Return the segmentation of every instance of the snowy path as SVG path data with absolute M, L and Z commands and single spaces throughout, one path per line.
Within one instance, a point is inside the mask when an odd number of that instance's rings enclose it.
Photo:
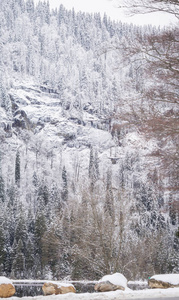
M 75 294 L 69 293 L 71 294 L 60 295 L 46 296 L 26 297 L 20 298 L 16 297 L 6 298 L 7 299 L 15 300 L 19 299 L 26 300 L 110 300 L 131 299 L 149 299 L 162 298 L 167 300 L 171 298 L 176 299 L 174 298 L 179 299 L 179 288 L 172 288 L 168 289 L 160 289 L 144 290 L 136 291 L 128 290 L 124 292 L 123 291 L 119 291 L 102 293 L 91 293 Z

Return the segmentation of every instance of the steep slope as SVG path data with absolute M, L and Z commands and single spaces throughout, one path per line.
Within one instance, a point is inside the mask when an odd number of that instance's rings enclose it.
M 56 278 L 70 276 L 75 279 L 80 278 L 97 278 L 106 273 L 122 270 L 128 278 L 140 277 L 155 272 L 177 271 L 178 225 L 177 192 L 169 190 L 171 178 L 163 175 L 159 156 L 150 154 L 157 153 L 163 147 L 167 147 L 165 140 L 159 139 L 154 135 L 149 136 L 138 124 L 137 114 L 145 107 L 146 114 L 153 109 L 147 99 L 139 101 L 146 82 L 141 65 L 126 58 L 120 47 L 130 42 L 134 43 L 138 34 L 143 41 L 146 33 L 156 32 L 154 28 L 143 28 L 112 22 L 105 16 L 102 20 L 99 14 L 93 15 L 68 11 L 62 6 L 56 11 L 50 12 L 47 4 L 40 2 L 35 8 L 32 0 L 24 1 L 12 0 L 7 3 L 3 0 L 0 2 L 2 14 L 0 30 L 1 49 L 0 74 L 0 200 L 1 204 L 0 219 L 0 271 L 13 277 Z M 171 105 L 158 103 L 154 108 L 169 113 Z
M 108 169 L 113 167 L 114 171 L 114 179 L 117 185 L 117 179 L 120 166 L 125 161 L 126 153 L 129 157 L 133 154 L 138 152 L 141 157 L 148 155 L 157 148 L 154 141 L 147 142 L 144 138 L 134 131 L 124 133 L 119 142 L 117 137 L 112 136 L 109 124 L 109 120 L 92 110 L 90 105 L 84 108 L 80 111 L 74 107 L 70 108 L 63 107 L 58 92 L 46 86 L 41 86 L 35 85 L 31 82 L 25 82 L 21 83 L 15 83 L 9 92 L 13 110 L 13 115 L 10 120 L 2 109 L 2 127 L 4 123 L 4 131 L 2 131 L 6 142 L 2 144 L 2 155 L 1 160 L 3 164 L 3 174 L 7 174 L 6 183 L 8 182 L 8 176 L 13 177 L 15 170 L 15 162 L 16 152 L 19 151 L 21 160 L 21 189 L 22 201 L 26 198 L 26 194 L 32 183 L 33 175 L 35 171 L 40 177 L 44 176 L 49 185 L 54 181 L 60 185 L 61 183 L 61 173 L 64 165 L 66 167 L 69 179 L 72 182 L 80 181 L 85 177 L 88 182 L 90 154 L 90 148 L 93 147 L 98 153 L 98 162 L 100 169 L 100 177 L 105 178 Z M 136 176 L 134 172 L 133 176 Z

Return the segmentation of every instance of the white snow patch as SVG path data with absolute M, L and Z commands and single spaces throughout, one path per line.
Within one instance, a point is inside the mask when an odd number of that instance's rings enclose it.
M 28 297 L 21 297 L 23 298 L 14 297 L 8 298 L 11 300 L 15 300 L 19 299 L 24 300 L 45 300 L 54 300 L 101 300 L 130 299 L 145 299 L 152 298 L 150 299 L 157 298 L 162 298 L 162 299 L 170 297 L 179 297 L 179 288 L 170 288 L 168 289 L 160 289 L 133 291 L 132 290 L 128 291 L 117 291 L 113 292 L 97 293 L 89 293 L 77 294 L 73 293 L 57 295 L 44 296 Z
M 135 280 L 137 281 L 128 281 L 128 286 L 129 284 L 133 284 L 138 285 L 136 284 L 140 285 L 144 285 L 148 284 L 148 281 L 144 280 L 145 281 L 139 280 Z
M 0 123 L 8 120 L 4 109 L 0 107 Z
M 94 128 L 85 128 L 84 133 L 88 138 L 88 141 L 94 145 L 94 146 L 105 149 L 109 149 L 110 147 L 114 145 L 114 144 L 111 138 L 111 134 L 108 132 L 102 130 L 98 130 Z
M 120 273 L 115 273 L 111 275 L 106 275 L 102 277 L 99 281 L 100 282 L 108 281 L 115 285 L 117 285 L 121 286 L 125 288 L 127 287 L 127 279 Z
M 131 132 L 127 133 L 125 138 L 124 139 L 124 145 L 130 145 L 130 147 L 137 149 L 141 149 L 147 151 L 145 152 L 150 152 L 156 149 L 156 142 L 153 138 L 153 140 L 146 140 L 143 135 L 142 135 L 137 132 Z
M 13 285 L 11 280 L 4 276 L 0 276 L 0 285 L 3 284 L 12 284 Z
M 151 279 L 155 279 L 155 280 L 169 283 L 173 285 L 179 285 L 179 274 L 162 274 L 158 275 L 155 275 L 151 277 Z

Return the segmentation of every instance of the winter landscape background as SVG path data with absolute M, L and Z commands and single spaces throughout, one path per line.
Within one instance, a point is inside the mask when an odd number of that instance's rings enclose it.
M 178 28 L 162 29 L 150 26 L 140 27 L 110 20 L 106 15 L 84 13 L 68 10 L 62 5 L 57 10 L 51 10 L 48 3 L 40 2 L 35 6 L 33 0 L 0 0 L 0 211 L 0 274 L 17 279 L 23 278 L 44 279 L 97 279 L 106 274 L 117 271 L 122 273 L 129 279 L 145 279 L 156 273 L 179 273 L 179 245 L 178 166 L 178 74 L 175 68 L 178 50 Z M 168 66 L 168 57 L 172 58 L 173 65 Z M 161 54 L 160 62 L 156 57 L 157 52 Z

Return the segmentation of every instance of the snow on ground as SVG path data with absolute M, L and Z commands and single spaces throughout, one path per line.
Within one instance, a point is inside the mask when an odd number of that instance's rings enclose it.
M 13 300 L 70 300 L 109 300 L 132 299 L 145 299 L 162 298 L 162 299 L 175 297 L 179 299 L 179 288 L 157 289 L 132 290 L 128 288 L 124 291 L 119 290 L 112 292 L 96 293 L 98 292 L 90 293 L 70 293 L 62 295 L 41 296 L 29 297 L 24 297 L 20 298 L 14 296 L 6 299 Z M 174 284 L 178 279 L 179 274 L 168 274 L 164 275 L 154 275 L 153 277 L 158 280 L 165 280 Z M 114 274 L 114 276 L 108 275 L 104 276 L 102 279 L 108 280 L 116 284 L 124 280 L 125 285 L 125 277 L 123 278 L 120 273 Z M 29 283 L 33 280 L 13 280 L 13 283 L 23 282 Z M 141 286 L 141 283 L 145 284 L 148 282 L 140 282 L 142 281 L 137 282 L 132 281 L 129 283 L 139 283 Z M 0 284 L 4 280 L 9 280 L 4 277 L 0 277 Z M 44 282 L 43 280 L 35 280 L 35 282 Z M 98 281 L 88 281 L 95 284 Z M 72 282 L 67 282 L 68 286 Z M 45 282 L 50 282 L 46 279 Z M 62 283 L 54 281 L 55 283 Z M 75 287 L 75 281 L 73 283 Z
M 161 274 L 159 275 L 155 275 L 150 278 L 153 279 L 154 279 L 158 281 L 161 281 L 169 283 L 173 285 L 179 285 L 179 274 Z
M 129 289 L 126 291 L 104 292 L 106 293 L 90 293 L 76 294 L 70 293 L 62 295 L 41 296 L 31 297 L 25 297 L 21 298 L 15 297 L 7 298 L 5 299 L 14 300 L 20 299 L 23 300 L 110 300 L 131 299 L 139 299 L 152 298 L 150 299 L 156 298 L 179 297 L 179 288 L 171 288 L 167 289 L 149 289 L 145 290 L 135 291 Z

